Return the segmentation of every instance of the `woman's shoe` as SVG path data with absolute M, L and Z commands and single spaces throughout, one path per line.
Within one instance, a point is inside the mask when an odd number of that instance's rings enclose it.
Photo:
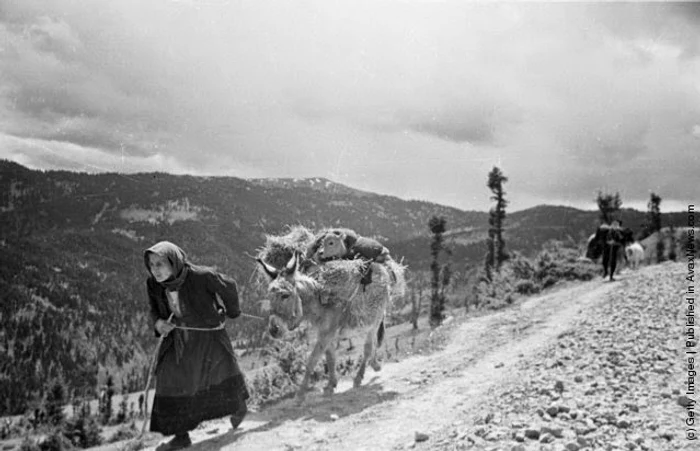
M 233 430 L 237 429 L 238 427 L 242 422 L 244 418 L 247 413 L 247 406 L 244 405 L 240 410 L 231 415 L 230 420 L 232 427 Z
M 189 447 L 192 443 L 188 433 L 176 435 L 171 440 L 156 447 L 156 451 L 174 451 L 182 449 Z

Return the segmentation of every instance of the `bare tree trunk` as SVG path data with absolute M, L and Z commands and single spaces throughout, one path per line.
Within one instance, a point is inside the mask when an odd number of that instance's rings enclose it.
M 412 300 L 412 319 L 413 329 L 416 330 L 418 329 L 418 322 L 420 315 L 422 300 L 422 296 L 423 290 L 422 283 L 419 287 L 417 299 L 416 300 L 415 291 Z
M 418 316 L 418 300 L 415 291 L 412 290 L 412 298 L 411 296 L 412 308 L 411 321 L 413 326 L 413 330 L 418 328 L 417 322 Z

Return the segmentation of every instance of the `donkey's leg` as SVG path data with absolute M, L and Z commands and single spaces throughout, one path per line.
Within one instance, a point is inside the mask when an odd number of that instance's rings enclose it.
M 383 319 L 377 327 L 377 331 L 374 336 L 375 341 L 374 344 L 374 348 L 370 362 L 370 364 L 374 371 L 376 372 L 381 370 L 381 365 L 377 358 L 381 343 L 379 343 L 383 340 L 385 331 L 384 326 L 384 321 Z
M 354 379 L 353 387 L 359 387 L 363 380 L 367 362 L 372 358 L 375 351 L 376 345 L 376 327 L 372 326 L 369 330 L 367 334 L 364 346 L 364 351 L 362 361 Z
M 364 377 L 364 375 L 366 367 L 366 360 L 367 360 L 365 356 L 363 356 L 363 358 L 359 368 L 353 381 L 353 386 L 356 388 L 360 386 Z
M 382 367 L 377 358 L 377 353 L 378 349 L 376 348 L 375 347 L 375 351 L 370 361 L 370 365 L 375 372 L 376 372 L 380 371 Z
M 328 342 L 323 335 L 319 335 L 316 343 L 312 351 L 307 360 L 305 374 L 297 394 L 297 398 L 299 402 L 303 401 L 307 392 L 309 391 L 309 385 L 312 373 L 322 354 L 328 345 Z
M 336 360 L 335 347 L 331 344 L 325 351 L 326 358 L 326 362 L 328 369 L 328 382 L 324 390 L 324 395 L 332 395 L 337 385 L 336 364 Z

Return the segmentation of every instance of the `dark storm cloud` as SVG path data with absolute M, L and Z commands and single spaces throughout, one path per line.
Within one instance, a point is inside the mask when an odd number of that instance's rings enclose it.
M 45 11 L 33 7 L 33 2 L 27 2 L 25 7 L 16 7 L 6 23 L 0 25 L 0 35 L 6 43 L 0 61 L 2 88 L 0 98 L 8 115 L 3 131 L 19 137 L 38 138 L 59 142 L 67 142 L 121 153 L 126 149 L 129 154 L 142 155 L 152 147 L 144 135 L 162 129 L 173 116 L 164 112 L 168 99 L 139 65 L 133 67 L 123 59 L 126 55 L 115 44 L 104 40 L 97 31 L 76 18 L 75 11 L 67 10 L 65 15 L 59 14 L 51 15 L 51 3 Z M 136 50 L 128 58 L 138 57 L 140 51 Z M 110 29 L 100 30 L 108 35 Z

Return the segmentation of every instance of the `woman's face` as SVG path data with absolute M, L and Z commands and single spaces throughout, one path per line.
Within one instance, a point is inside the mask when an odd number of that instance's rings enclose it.
M 173 267 L 167 258 L 150 252 L 149 257 L 149 267 L 152 274 L 155 278 L 157 282 L 162 282 L 168 279 L 174 275 Z

